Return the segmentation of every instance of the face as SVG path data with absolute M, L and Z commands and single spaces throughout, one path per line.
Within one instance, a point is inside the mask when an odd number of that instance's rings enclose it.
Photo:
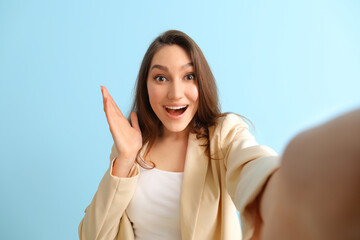
M 163 46 L 154 56 L 151 62 L 147 79 L 147 87 L 149 96 L 149 100 L 152 108 L 155 113 L 164 126 L 164 131 L 175 132 L 180 132 L 186 130 L 190 122 L 194 116 L 198 108 L 198 89 L 195 77 L 193 64 L 190 57 L 184 49 L 177 45 Z

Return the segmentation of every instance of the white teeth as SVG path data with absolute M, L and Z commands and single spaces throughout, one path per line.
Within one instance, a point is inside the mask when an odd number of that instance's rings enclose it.
M 186 104 L 185 106 L 177 106 L 179 107 L 171 106 L 166 106 L 167 109 L 178 110 L 179 109 L 186 108 Z

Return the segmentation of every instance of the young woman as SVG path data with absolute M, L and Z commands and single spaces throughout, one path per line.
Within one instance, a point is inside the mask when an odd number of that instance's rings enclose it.
M 282 166 L 279 171 L 280 160 L 276 153 L 266 146 L 258 145 L 249 131 L 246 123 L 236 114 L 220 114 L 215 81 L 208 64 L 200 49 L 192 39 L 182 32 L 172 30 L 164 33 L 154 40 L 145 54 L 138 76 L 136 94 L 129 123 L 115 103 L 105 87 L 102 87 L 104 109 L 114 142 L 110 158 L 110 167 L 104 176 L 90 205 L 86 208 L 84 217 L 79 225 L 79 239 L 194 239 L 198 240 L 225 239 L 247 239 L 320 239 L 325 233 L 321 230 L 329 220 L 325 214 L 314 213 L 323 224 L 313 223 L 310 227 L 308 223 L 314 217 L 310 210 L 316 207 L 321 212 L 321 206 L 312 206 L 312 202 L 301 194 L 307 194 L 309 183 L 329 176 L 337 166 L 330 166 L 325 174 L 313 173 L 307 164 L 298 164 L 317 158 L 321 152 L 321 159 L 328 158 L 326 151 L 311 151 L 315 148 L 303 141 L 316 131 L 315 130 L 294 139 L 285 152 L 282 162 Z M 324 200 L 332 190 L 320 181 L 310 192 L 314 195 L 316 201 Z M 340 210 L 347 216 L 351 216 L 350 226 L 359 223 L 359 208 L 355 214 L 345 207 Z M 352 195 L 335 199 L 335 204 L 351 203 L 351 206 L 359 206 L 348 200 L 354 198 L 360 199 L 359 194 Z M 326 146 L 327 133 L 332 127 L 327 126 L 316 138 Z M 349 168 L 341 174 L 353 173 L 353 180 L 360 180 L 357 172 L 351 172 L 357 161 L 349 162 Z M 356 111 L 350 118 L 353 122 L 360 114 Z M 315 189 L 321 187 L 326 194 L 317 194 Z M 240 213 L 242 232 L 237 216 L 236 207 Z M 317 160 L 315 167 L 322 164 L 321 160 Z M 351 181 L 350 188 L 358 187 Z M 328 205 L 326 210 L 334 210 Z M 310 141 L 316 137 L 310 136 Z M 302 157 L 308 157 L 304 162 Z M 342 184 L 348 184 L 345 179 Z

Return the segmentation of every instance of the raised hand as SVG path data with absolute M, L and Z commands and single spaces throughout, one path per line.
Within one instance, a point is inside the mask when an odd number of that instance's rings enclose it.
M 142 146 L 142 137 L 138 122 L 137 114 L 133 111 L 130 116 L 131 120 L 131 126 L 127 119 L 124 116 L 105 87 L 101 85 L 101 89 L 103 97 L 104 110 L 114 142 L 118 152 L 118 156 L 114 165 L 113 171 L 118 175 L 125 176 L 129 171 L 134 162 L 138 152 Z

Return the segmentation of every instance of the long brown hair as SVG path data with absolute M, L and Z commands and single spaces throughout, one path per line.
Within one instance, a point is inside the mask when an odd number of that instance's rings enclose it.
M 163 131 L 162 124 L 152 109 L 149 101 L 149 97 L 147 87 L 147 79 L 150 66 L 153 57 L 162 47 L 172 45 L 177 45 L 181 47 L 187 52 L 191 59 L 194 67 L 194 72 L 199 94 L 198 101 L 199 99 L 198 109 L 194 117 L 189 125 L 190 132 L 195 133 L 198 139 L 203 138 L 205 141 L 206 153 L 209 154 L 209 133 L 208 128 L 214 125 L 217 118 L 223 115 L 220 111 L 217 89 L 215 79 L 205 58 L 201 50 L 195 42 L 187 35 L 181 31 L 173 30 L 169 30 L 157 37 L 150 45 L 142 61 L 137 80 L 136 90 L 134 102 L 131 110 L 136 112 L 138 116 L 139 124 L 142 134 L 143 144 L 148 143 L 148 147 L 145 155 L 149 152 L 151 148 Z

